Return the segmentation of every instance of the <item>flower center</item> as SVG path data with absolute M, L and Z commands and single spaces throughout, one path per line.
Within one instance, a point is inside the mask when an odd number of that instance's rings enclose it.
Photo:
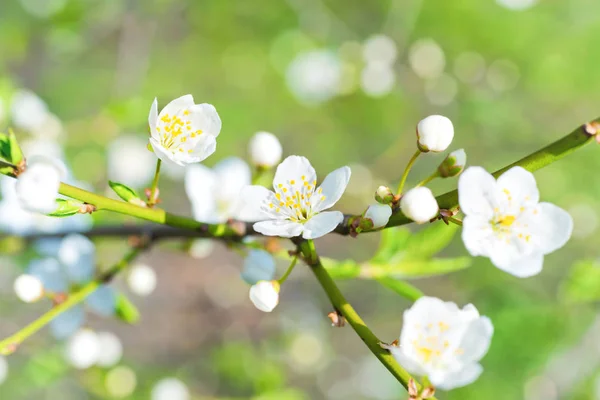
M 285 184 L 281 183 L 277 184 L 275 188 L 275 198 L 273 202 L 269 203 L 269 209 L 273 210 L 277 213 L 284 213 L 291 221 L 305 223 L 315 214 L 314 210 L 316 206 L 326 198 L 322 193 L 322 188 L 316 188 L 316 180 L 309 181 L 305 175 L 301 175 L 300 179 L 294 179 L 288 180 Z
M 451 344 L 448 339 L 444 338 L 444 333 L 450 329 L 450 325 L 440 320 L 437 324 L 430 323 L 423 327 L 419 324 L 414 325 L 419 332 L 417 338 L 411 341 L 418 358 L 425 364 L 439 365 L 442 361 L 442 357 L 451 346 Z M 455 355 L 462 354 L 463 350 L 464 349 L 458 348 L 453 350 Z
M 191 112 L 187 109 L 176 115 L 172 115 L 165 113 L 158 121 L 156 130 L 160 137 L 162 146 L 166 149 L 171 150 L 172 154 L 176 151 L 183 152 L 192 153 L 194 145 L 188 142 L 189 138 L 193 143 L 195 138 L 202 134 L 202 130 L 194 130 L 190 116 Z

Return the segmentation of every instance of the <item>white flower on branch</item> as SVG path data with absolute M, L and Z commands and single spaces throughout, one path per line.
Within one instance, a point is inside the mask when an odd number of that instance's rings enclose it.
M 89 329 L 82 329 L 71 336 L 66 344 L 65 357 L 72 366 L 78 369 L 86 369 L 91 367 L 96 364 L 100 356 L 100 342 L 97 334 L 93 331 Z
M 27 273 L 37 277 L 41 280 L 45 289 L 51 293 L 68 293 L 72 285 L 82 285 L 93 279 L 95 268 L 95 248 L 92 242 L 83 236 L 76 234 L 70 234 L 63 239 L 58 250 L 58 259 L 49 257 L 32 261 L 27 269 Z M 83 305 L 76 305 L 53 319 L 49 324 L 50 330 L 56 338 L 65 338 L 70 336 L 82 326 L 85 320 L 85 313 Z M 116 294 L 113 288 L 103 283 L 85 299 L 86 306 L 101 316 L 109 316 L 114 314 L 116 303 Z
M 280 286 L 277 281 L 260 281 L 253 285 L 250 289 L 249 295 L 250 299 L 255 306 L 255 307 L 264 312 L 271 312 L 279 304 L 279 296 Z
M 293 237 L 302 235 L 304 239 L 316 239 L 334 230 L 337 225 L 343 220 L 343 214 L 338 211 L 324 211 L 334 205 L 341 197 L 344 192 L 350 178 L 351 172 L 350 168 L 346 166 L 338 169 L 327 175 L 321 186 L 317 188 L 317 177 L 314 169 L 305 157 L 295 156 L 288 156 L 277 168 L 273 184 L 274 192 L 260 186 L 248 186 L 242 190 L 242 198 L 245 203 L 243 212 L 247 219 L 257 221 L 253 226 L 256 231 L 268 236 Z
M 251 249 L 244 261 L 243 268 L 241 275 L 242 279 L 249 284 L 253 285 L 260 281 L 269 281 L 274 278 L 276 270 L 275 260 L 271 254 L 264 250 Z
M 401 199 L 400 203 L 401 211 L 409 218 L 419 224 L 422 224 L 428 222 L 433 218 L 437 216 L 439 209 L 437 202 L 430 189 L 423 187 L 417 187 L 408 191 Z
M 249 143 L 248 149 L 251 160 L 254 165 L 265 168 L 271 168 L 278 164 L 281 160 L 282 154 L 282 147 L 277 137 L 271 133 L 267 132 L 257 132 L 251 139 Z
M 99 343 L 100 351 L 95 364 L 102 367 L 111 367 L 117 364 L 121 360 L 123 353 L 123 346 L 120 339 L 114 334 L 110 332 L 98 332 L 97 336 Z
M 127 278 L 127 282 L 128 286 L 132 292 L 139 296 L 147 296 L 153 292 L 157 285 L 157 281 L 156 272 L 150 266 L 143 264 L 136 264 L 130 268 L 129 274 Z
M 16 294 L 19 299 L 27 303 L 32 303 L 37 301 L 43 297 L 44 293 L 44 288 L 43 284 L 40 279 L 32 275 L 26 274 L 21 274 L 15 281 L 13 287 Z
M 185 183 L 185 190 L 191 202 L 194 218 L 199 221 L 209 223 L 222 223 L 232 218 L 237 219 L 244 219 L 241 213 L 242 203 L 240 193 L 243 188 L 251 184 L 251 172 L 247 163 L 237 157 L 229 157 L 219 162 L 211 169 L 199 164 L 190 165 L 186 168 Z
M 152 388 L 151 395 L 151 400 L 190 400 L 190 394 L 189 390 L 185 384 L 180 380 L 176 378 L 165 378 L 156 383 L 156 385 Z
M 451 120 L 446 117 L 439 115 L 432 115 L 425 118 L 418 123 L 417 128 L 418 147 L 421 151 L 426 152 L 432 151 L 435 152 L 442 152 L 446 150 L 453 140 L 454 134 L 454 129 Z
M 539 194 L 534 175 L 520 167 L 514 167 L 502 174 L 497 180 L 481 167 L 470 167 L 461 175 L 458 186 L 460 207 L 464 213 L 462 237 L 465 246 L 471 255 L 489 257 L 494 265 L 500 269 L 518 277 L 528 277 L 538 274 L 542 269 L 544 256 L 562 247 L 570 238 L 573 228 L 573 220 L 566 211 L 552 204 L 539 201 Z
M 467 385 L 475 381 L 483 371 L 479 361 L 487 353 L 493 333 L 492 322 L 486 317 L 480 316 L 476 308 L 470 304 L 461 309 L 453 302 L 445 302 L 435 297 L 422 297 L 414 303 L 412 307 L 404 312 L 402 329 L 398 345 L 384 345 L 392 354 L 399 364 L 415 375 L 427 376 L 434 387 L 447 390 Z
M 44 157 L 38 156 L 30 159 L 26 171 L 20 175 L 16 185 L 16 191 L 19 199 L 23 207 L 31 211 L 43 213 L 49 213 L 55 210 L 57 206 L 56 201 L 61 180 L 65 178 L 67 173 L 66 168 L 60 161 Z
M 370 219 L 373 224 L 373 229 L 381 228 L 387 224 L 392 213 L 391 207 L 386 204 L 373 204 L 369 206 L 364 215 L 364 218 Z
M 148 121 L 151 133 L 150 144 L 158 158 L 166 162 L 171 162 L 181 166 L 202 161 L 216 151 L 216 138 L 219 134 L 221 129 L 221 120 L 214 106 L 205 103 L 201 104 L 195 104 L 192 95 L 188 94 L 174 100 L 165 106 L 159 114 L 157 108 L 157 100 L 155 99 L 151 107 Z

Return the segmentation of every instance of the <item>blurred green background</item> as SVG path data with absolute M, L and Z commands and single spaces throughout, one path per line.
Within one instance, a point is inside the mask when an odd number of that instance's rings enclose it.
M 14 125 L 21 140 L 43 152 L 59 142 L 75 177 L 104 193 L 110 164 L 142 166 L 141 181 L 148 167 L 133 156 L 110 161 L 114 140 L 126 134 L 138 138 L 142 149 L 147 135 L 147 113 L 154 96 L 161 106 L 184 93 L 215 105 L 224 123 L 216 153 L 205 162 L 210 165 L 230 155 L 245 157 L 248 138 L 261 129 L 275 133 L 283 143 L 284 153 L 308 156 L 321 177 L 338 166 L 351 165 L 354 177 L 338 209 L 356 214 L 364 210 L 377 186 L 396 182 L 415 147 L 414 126 L 426 114 L 443 114 L 454 120 L 456 134 L 452 149 L 465 148 L 469 163 L 495 170 L 545 145 L 600 114 L 600 51 L 600 3 L 594 0 L 547 1 L 523 0 L 400 0 L 367 2 L 355 0 L 222 1 L 166 0 L 143 1 L 57 0 L 5 0 L 0 3 L 0 130 Z M 117 333 L 125 349 L 117 379 L 111 369 L 74 370 L 63 358 L 63 345 L 44 332 L 27 341 L 8 361 L 10 371 L 0 389 L 0 399 L 148 399 L 156 381 L 174 375 L 188 386 L 192 399 L 406 399 L 405 391 L 374 358 L 350 328 L 332 329 L 325 316 L 331 308 L 310 272 L 299 267 L 285 286 L 280 305 L 271 315 L 258 312 L 247 299 L 247 286 L 238 278 L 242 259 L 218 244 L 207 258 L 191 258 L 175 243 L 167 243 L 141 258 L 159 274 L 158 288 L 150 297 L 132 299 L 143 312 L 137 326 L 90 316 L 88 326 Z M 425 293 L 463 304 L 471 302 L 494 322 L 495 334 L 480 379 L 468 387 L 439 395 L 439 399 L 600 399 L 600 323 L 593 300 L 600 298 L 598 238 L 598 147 L 592 145 L 536 174 L 542 197 L 570 211 L 576 223 L 573 238 L 565 248 L 547 257 L 542 274 L 520 280 L 494 268 L 487 259 L 476 259 L 468 269 L 444 276 L 413 281 Z M 341 281 L 341 289 L 378 336 L 387 342 L 397 338 L 407 301 L 373 281 Z M 7 336 L 46 310 L 48 304 L 24 305 L 12 293 L 12 280 L 26 264 L 26 255 L 4 254 L 0 257 L 0 336 Z M 371 257 L 379 239 L 375 233 L 354 239 L 329 236 L 317 242 L 326 256 L 364 260 Z M 38 95 L 54 116 L 31 128 L 14 120 L 25 89 Z M 165 208 L 190 215 L 179 171 L 168 171 L 160 186 Z M 101 264 L 116 260 L 125 248 L 124 240 L 97 241 Z M 428 175 L 442 156 L 428 155 L 419 160 L 409 180 L 414 183 Z M 442 256 L 462 256 L 467 254 L 457 234 Z M 456 187 L 455 180 L 431 183 L 436 194 Z M 122 217 L 99 213 L 96 223 L 122 222 Z M 582 284 L 588 296 L 578 296 Z M 137 384 L 131 388 L 133 370 Z M 126 290 L 121 278 L 116 284 Z

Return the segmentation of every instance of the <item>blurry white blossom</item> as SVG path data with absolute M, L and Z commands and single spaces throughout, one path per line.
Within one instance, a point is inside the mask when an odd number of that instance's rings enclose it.
M 108 147 L 108 152 L 107 156 L 108 160 L 108 177 L 110 180 L 126 184 L 133 187 L 141 187 L 151 181 L 155 171 L 155 159 L 151 152 L 149 152 L 146 146 L 146 140 L 139 136 L 135 135 L 123 135 L 111 142 Z
M 424 79 L 433 79 L 439 77 L 444 70 L 446 62 L 444 53 L 440 46 L 432 39 L 420 39 L 411 45 L 409 52 L 409 62 L 412 69 L 416 75 Z
M 405 216 L 419 224 L 422 224 L 430 221 L 430 220 L 438 215 L 439 208 L 437 202 L 430 189 L 423 187 L 417 187 L 410 190 L 403 195 L 400 202 L 400 207 Z
M 129 274 L 127 278 L 127 283 L 131 291 L 138 296 L 146 296 L 150 294 L 155 290 L 157 283 L 157 279 L 155 271 L 150 266 L 143 264 L 136 264 L 129 269 Z
M 199 221 L 209 223 L 222 223 L 232 218 L 243 219 L 241 211 L 243 198 L 239 195 L 243 188 L 251 184 L 251 170 L 244 160 L 234 157 L 229 157 L 219 162 L 211 169 L 200 164 L 189 165 L 186 169 L 185 184 L 185 189 L 191 203 L 194 218 Z
M 277 281 L 259 281 L 250 288 L 249 295 L 250 299 L 257 309 L 264 312 L 271 312 L 279 304 L 279 296 L 280 286 Z
M 203 161 L 216 150 L 216 138 L 219 134 L 221 129 L 221 120 L 214 106 L 206 103 L 200 104 L 195 104 L 192 95 L 185 95 L 170 102 L 158 113 L 158 104 L 156 98 L 152 104 L 148 119 L 151 133 L 150 144 L 158 158 L 167 163 L 172 163 L 182 166 Z
M 15 127 L 29 131 L 35 130 L 36 128 L 41 127 L 48 117 L 49 112 L 47 104 L 33 92 L 28 90 L 19 90 L 12 96 L 11 103 L 11 119 Z
M 16 184 L 16 191 L 20 201 L 25 209 L 42 213 L 50 213 L 56 209 L 56 199 L 61 181 L 66 177 L 66 168 L 60 161 L 40 156 L 31 158 L 27 164 L 27 169 L 19 177 Z
M 392 213 L 392 210 L 390 206 L 386 204 L 380 204 L 376 203 L 369 206 L 365 213 L 364 218 L 370 219 L 373 224 L 373 228 L 376 229 L 384 226 L 387 224 Z
M 438 115 L 431 115 L 421 120 L 417 126 L 417 132 L 418 146 L 421 151 L 426 152 L 430 151 L 437 152 L 442 152 L 446 150 L 451 143 L 454 137 L 454 128 L 450 119 L 444 116 Z
M 271 168 L 277 165 L 281 161 L 282 153 L 282 147 L 277 137 L 271 133 L 267 132 L 257 132 L 250 140 L 248 150 L 252 163 L 257 166 L 265 168 Z
M 87 329 L 82 329 L 72 335 L 67 342 L 65 352 L 65 357 L 72 366 L 78 369 L 86 369 L 91 367 L 96 364 L 99 358 L 101 349 L 100 346 L 100 342 L 97 335 L 94 331 Z
M 398 54 L 397 46 L 393 39 L 388 36 L 381 34 L 370 36 L 363 45 L 363 58 L 366 64 L 379 63 L 390 67 L 395 62 Z
M 368 96 L 375 97 L 380 97 L 389 93 L 394 87 L 396 80 L 395 73 L 391 66 L 379 63 L 370 63 L 362 70 L 361 77 L 361 88 Z
M 64 133 L 64 128 L 62 122 L 56 115 L 51 113 L 47 113 L 46 117 L 43 122 L 39 125 L 30 129 L 30 133 L 34 136 L 40 138 L 44 138 L 48 139 L 53 140 L 59 139 Z
M 449 390 L 467 385 L 475 381 L 484 370 L 478 361 L 487 353 L 493 333 L 493 327 L 489 318 L 480 316 L 476 308 L 470 304 L 460 310 L 455 303 L 443 301 L 437 298 L 424 296 L 420 298 L 404 313 L 403 324 L 398 346 L 392 345 L 386 346 L 400 365 L 415 375 L 426 376 L 435 388 Z
M 215 245 L 214 240 L 210 239 L 194 239 L 191 244 L 189 251 L 190 256 L 197 259 L 202 259 L 208 257 L 213 252 Z
M 550 203 L 539 202 L 539 192 L 533 174 L 520 167 L 514 167 L 503 173 L 497 180 L 481 167 L 470 167 L 462 173 L 459 179 L 459 202 L 461 210 L 464 214 L 462 237 L 465 246 L 472 256 L 488 256 L 496 267 L 517 277 L 528 277 L 541 273 L 544 256 L 564 246 L 569 239 L 573 230 L 573 220 L 566 211 Z
M 189 390 L 185 384 L 180 380 L 176 378 L 164 378 L 155 384 L 152 390 L 151 395 L 151 400 L 190 400 L 190 394 Z
M 34 276 L 26 274 L 21 274 L 23 275 L 18 276 L 14 283 L 13 287 L 16 294 L 19 299 L 27 303 L 32 303 L 42 298 L 44 294 L 44 288 L 42 283 L 40 279 Z
M 47 157 L 64 161 L 65 159 L 63 150 L 60 144 L 55 140 L 48 138 L 43 138 L 39 137 L 19 141 L 23 152 L 28 159 L 39 156 Z
M 244 261 L 243 268 L 241 275 L 242 279 L 249 284 L 253 285 L 260 281 L 269 281 L 274 279 L 276 269 L 275 260 L 271 254 L 264 250 L 256 249 L 251 249 Z
M 110 367 L 116 365 L 121 360 L 123 352 L 123 346 L 120 339 L 114 334 L 110 332 L 97 332 L 97 338 L 99 346 L 99 353 L 96 362 L 97 365 L 103 367 Z
M 349 167 L 342 167 L 330 173 L 322 183 L 320 187 L 317 187 L 317 177 L 314 169 L 305 157 L 295 156 L 288 156 L 277 168 L 273 183 L 274 192 L 257 185 L 245 187 L 242 191 L 242 196 L 244 203 L 243 215 L 249 220 L 258 221 L 252 226 L 256 231 L 268 236 L 293 237 L 302 235 L 306 239 L 316 239 L 332 231 L 343 219 L 343 214 L 338 211 L 323 211 L 332 207 L 342 197 L 350 178 L 351 172 Z
M 293 95 L 301 102 L 307 104 L 318 104 L 329 100 L 337 94 L 340 83 L 342 70 L 340 60 L 336 53 L 326 50 L 317 50 L 299 54 L 288 67 L 286 74 L 286 78 L 287 84 Z

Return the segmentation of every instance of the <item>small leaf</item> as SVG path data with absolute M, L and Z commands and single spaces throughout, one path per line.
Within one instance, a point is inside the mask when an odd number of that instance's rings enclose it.
M 405 250 L 410 258 L 428 259 L 438 253 L 449 245 L 455 234 L 457 233 L 459 226 L 454 224 L 447 225 L 440 221 L 410 236 L 405 245 Z
M 139 205 L 144 203 L 142 199 L 139 196 L 136 191 L 125 185 L 117 182 L 109 181 L 109 185 L 118 196 L 123 200 L 130 203 Z
M 321 257 L 321 261 L 323 265 L 327 270 L 331 277 L 335 279 L 348 279 L 355 278 L 359 276 L 361 271 L 361 266 L 352 260 L 343 260 L 341 261 L 323 257 Z
M 60 199 L 56 199 L 57 207 L 52 213 L 47 214 L 48 216 L 61 217 L 66 217 L 74 215 L 79 213 L 81 208 L 83 204 L 80 202 L 74 200 Z
M 19 145 L 14 131 L 10 130 L 8 135 L 10 147 L 10 159 L 9 161 L 15 165 L 19 165 L 24 159 L 23 154 Z
M 590 260 L 584 260 L 577 263 L 572 267 L 568 276 L 561 286 L 559 292 L 559 298 L 564 302 L 570 304 L 579 304 L 600 301 L 600 263 Z
M 10 161 L 10 143 L 8 135 L 1 133 L 0 134 L 0 159 L 2 159 L 5 161 Z
M 460 257 L 456 258 L 436 258 L 428 260 L 414 260 L 408 259 L 393 263 L 382 264 L 376 263 L 368 263 L 364 264 L 360 271 L 361 278 L 368 278 L 375 279 L 383 277 L 410 278 L 421 278 L 445 274 L 464 269 L 470 266 L 472 259 L 469 257 Z
M 411 231 L 407 228 L 403 227 L 397 228 L 390 228 L 382 231 L 381 242 L 379 247 L 372 261 L 379 262 L 386 262 L 403 250 L 411 235 Z
M 138 322 L 140 318 L 140 313 L 136 306 L 123 294 L 119 293 L 117 296 L 115 308 L 115 315 L 120 319 L 125 322 L 130 324 L 134 324 Z
M 412 301 L 415 301 L 424 295 L 422 291 L 410 284 L 406 282 L 396 279 L 388 277 L 376 279 L 379 283 L 406 298 Z

